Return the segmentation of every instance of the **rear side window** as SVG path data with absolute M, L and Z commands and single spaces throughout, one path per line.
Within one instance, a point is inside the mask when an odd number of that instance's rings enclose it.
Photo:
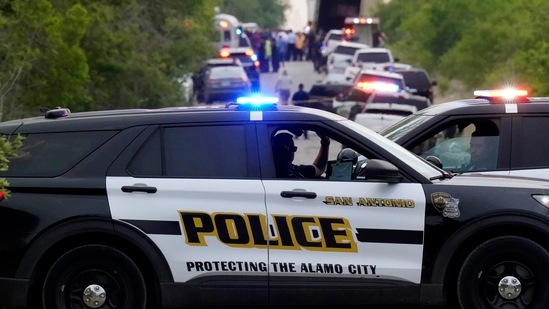
M 329 33 L 328 40 L 342 40 L 343 36 L 344 35 L 340 34 L 331 33 L 330 35 Z
M 404 71 L 402 72 L 397 72 L 402 75 L 403 75 L 405 82 L 405 83 L 408 87 L 416 89 L 427 88 L 431 87 L 431 83 L 426 73 L 421 71 Z
M 339 45 L 334 49 L 334 53 L 348 55 L 353 56 L 354 54 L 358 49 L 358 48 L 341 45 Z
M 156 132 L 140 150 L 129 165 L 128 171 L 131 175 L 139 177 L 166 177 L 189 178 L 245 178 L 248 174 L 247 169 L 248 163 L 247 159 L 245 125 L 227 125 L 225 126 L 210 126 L 176 127 L 164 128 Z
M 30 134 L 26 135 L 22 146 L 18 151 L 18 157 L 10 159 L 9 170 L 0 172 L 0 176 L 45 177 L 51 177 L 58 176 L 64 173 L 79 162 L 109 139 L 117 133 L 113 131 L 96 131 L 92 132 L 70 132 L 48 133 Z
M 513 147 L 519 157 L 514 160 L 515 162 L 513 168 L 532 168 L 549 167 L 549 143 L 547 143 L 547 138 L 546 134 L 539 134 L 542 132 L 547 132 L 549 129 L 549 117 L 523 117 L 522 122 L 522 129 L 520 137 L 520 147 Z
M 388 53 L 359 53 L 357 57 L 357 61 L 361 62 L 376 63 L 381 63 L 390 62 L 391 60 Z

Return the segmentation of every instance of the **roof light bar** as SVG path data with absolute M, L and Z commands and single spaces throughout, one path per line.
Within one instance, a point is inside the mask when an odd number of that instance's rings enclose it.
M 357 82 L 357 87 L 362 89 L 365 90 L 377 91 L 394 92 L 398 92 L 399 90 L 399 86 L 395 84 L 391 83 L 383 82 Z
M 478 90 L 474 91 L 474 95 L 477 97 L 485 97 L 489 98 L 492 97 L 497 98 L 512 99 L 518 97 L 523 97 L 528 95 L 528 92 L 526 90 L 522 90 L 511 88 L 504 88 L 506 89 L 486 90 Z
M 258 105 L 273 104 L 277 104 L 278 102 L 278 98 L 276 97 L 272 97 L 252 96 L 247 96 L 245 97 L 241 97 L 237 98 L 237 104 L 245 104 Z

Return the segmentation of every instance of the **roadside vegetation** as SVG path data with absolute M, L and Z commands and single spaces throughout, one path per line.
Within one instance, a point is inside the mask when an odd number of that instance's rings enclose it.
M 517 85 L 528 90 L 534 96 L 549 96 L 549 84 L 546 80 L 549 72 L 549 24 L 546 20 L 549 9 L 549 2 L 542 0 L 516 0 L 512 1 L 490 0 L 393 0 L 386 4 L 380 5 L 375 15 L 381 18 L 382 29 L 389 38 L 388 46 L 401 58 L 401 62 L 409 63 L 426 68 L 438 79 L 440 91 L 455 91 L 457 84 L 470 98 L 473 89 L 501 87 L 511 85 Z

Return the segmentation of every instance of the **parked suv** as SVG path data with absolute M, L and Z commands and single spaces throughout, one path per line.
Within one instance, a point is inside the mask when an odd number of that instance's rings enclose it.
M 361 43 L 350 42 L 344 41 L 337 44 L 332 52 L 328 55 L 327 66 L 327 73 L 339 73 L 344 74 L 345 70 L 350 64 L 353 57 L 356 51 L 360 49 L 366 48 L 369 46 Z
M 239 98 L 241 104 L 73 113 L 63 108 L 45 111 L 44 116 L 0 123 L 0 134 L 25 138 L 17 156 L 10 158 L 9 169 L 0 173 L 9 183 L 10 196 L 0 201 L 0 305 L 28 308 L 122 308 L 127 309 L 221 307 L 249 308 L 278 307 L 371 307 L 375 305 L 444 305 L 447 300 L 458 301 L 462 308 L 549 307 L 549 277 L 545 275 L 549 259 L 549 213 L 549 182 L 532 179 L 467 175 L 454 177 L 378 134 L 338 115 L 304 107 L 278 106 L 269 98 Z M 308 139 L 296 138 L 308 131 Z
M 426 70 L 421 68 L 407 68 L 391 67 L 387 69 L 389 69 L 396 73 L 403 75 L 405 83 L 409 89 L 409 91 L 417 95 L 423 96 L 427 98 L 432 102 L 434 102 L 434 89 L 433 87 L 437 85 L 437 81 L 432 79 L 431 78 Z
M 477 92 L 477 98 L 437 104 L 423 110 L 380 132 L 384 136 L 407 148 L 422 157 L 435 156 L 441 160 L 442 168 L 454 173 L 468 173 L 499 174 L 549 179 L 549 145 L 545 140 L 546 136 L 543 132 L 549 131 L 549 98 L 532 98 L 521 95 L 506 99 L 502 99 L 500 91 Z M 487 156 L 482 166 L 473 164 L 478 151 L 476 142 L 481 139 L 487 147 Z

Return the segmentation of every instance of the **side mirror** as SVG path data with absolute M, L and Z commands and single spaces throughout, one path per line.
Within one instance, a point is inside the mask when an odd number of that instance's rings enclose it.
M 431 82 L 432 86 L 437 86 L 438 84 L 436 80 L 432 80 Z
M 344 61 L 348 63 L 351 64 L 352 60 L 353 59 L 347 59 Z
M 389 183 L 399 183 L 402 177 L 399 173 L 398 168 L 391 163 L 383 160 L 375 159 L 370 159 L 367 163 L 363 170 L 363 174 L 365 175 L 367 181 L 381 181 Z
M 428 162 L 432 164 L 441 169 L 443 168 L 443 166 L 442 162 L 438 157 L 434 156 L 428 156 L 424 159 Z
M 394 58 L 394 62 L 400 62 L 400 59 L 398 58 Z

